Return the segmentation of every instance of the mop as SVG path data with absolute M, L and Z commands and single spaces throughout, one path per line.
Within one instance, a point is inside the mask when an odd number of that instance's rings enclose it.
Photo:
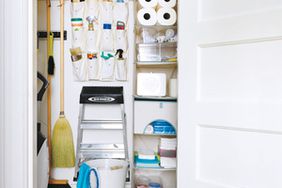
M 52 138 L 52 166 L 54 167 L 63 168 L 67 168 L 74 167 L 75 163 L 75 159 L 73 139 L 72 131 L 69 123 L 65 116 L 64 109 L 64 36 L 64 0 L 60 0 L 60 113 L 59 118 L 56 122 L 54 128 Z

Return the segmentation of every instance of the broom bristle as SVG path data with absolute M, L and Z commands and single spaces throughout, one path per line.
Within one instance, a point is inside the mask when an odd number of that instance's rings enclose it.
M 52 165 L 53 167 L 64 168 L 74 167 L 75 163 L 75 156 L 74 151 L 73 136 L 72 131 L 70 125 L 68 121 L 65 117 L 60 117 L 56 122 L 54 127 L 52 139 Z

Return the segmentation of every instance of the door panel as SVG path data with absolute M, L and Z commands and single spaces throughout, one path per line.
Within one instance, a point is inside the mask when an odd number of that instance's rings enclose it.
M 234 128 L 220 127 L 209 125 L 199 125 L 197 129 L 197 142 L 199 145 L 197 148 L 196 163 L 199 165 L 197 169 L 197 178 L 199 181 L 210 182 L 215 185 L 219 184 L 225 187 L 253 187 L 257 188 L 276 187 L 281 184 L 281 176 L 275 173 L 279 172 L 282 167 L 282 151 L 281 147 L 282 141 L 282 135 L 268 132 L 240 129 Z M 272 180 L 270 181 L 264 181 L 266 180 Z
M 233 101 L 234 100 L 238 101 L 242 100 L 247 101 L 270 100 L 275 101 L 281 99 L 282 93 L 282 80 L 280 67 L 281 67 L 282 58 L 281 54 L 282 50 L 282 40 L 276 40 L 274 41 L 261 42 L 242 44 L 218 46 L 219 47 L 200 48 L 198 56 L 198 67 L 200 83 L 198 84 L 199 90 L 197 94 L 201 100 Z
M 263 11 L 271 9 L 274 9 L 278 7 L 282 8 L 282 1 L 278 0 L 247 0 L 249 1 L 243 0 L 234 0 L 230 1 L 222 0 L 198 0 L 199 19 L 203 20 L 207 20 L 212 19 L 223 18 L 229 16 L 236 16 L 244 14 L 249 14 L 253 12 Z
M 276 0 L 252 0 L 248 1 L 238 0 L 203 0 L 199 1 L 191 0 L 179 0 L 179 72 L 178 161 L 178 188 L 281 188 L 282 184 L 281 178 L 282 168 L 282 73 L 282 1 Z

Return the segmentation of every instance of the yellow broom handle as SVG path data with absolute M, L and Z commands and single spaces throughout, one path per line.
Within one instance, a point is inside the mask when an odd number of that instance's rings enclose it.
M 63 115 L 64 115 L 64 0 L 60 0 L 60 114 Z

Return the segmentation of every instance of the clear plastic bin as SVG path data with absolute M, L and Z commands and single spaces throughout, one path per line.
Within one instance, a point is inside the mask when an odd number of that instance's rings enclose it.
M 175 43 L 157 43 L 155 44 L 138 44 L 138 60 L 139 62 L 154 61 L 174 61 L 176 60 L 172 60 L 177 58 L 177 44 Z

